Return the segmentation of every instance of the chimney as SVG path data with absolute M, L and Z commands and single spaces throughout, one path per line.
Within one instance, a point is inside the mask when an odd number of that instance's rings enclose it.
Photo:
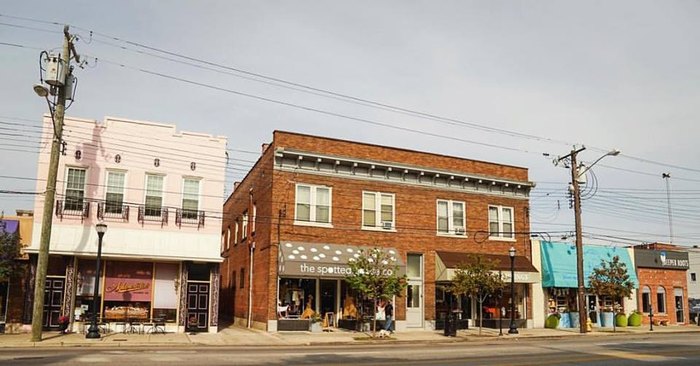
M 241 183 L 240 181 L 235 181 L 233 186 L 233 190 L 235 193 L 235 191 Z
M 261 154 L 264 154 L 269 147 L 271 145 L 268 143 L 263 143 L 262 145 L 262 149 Z

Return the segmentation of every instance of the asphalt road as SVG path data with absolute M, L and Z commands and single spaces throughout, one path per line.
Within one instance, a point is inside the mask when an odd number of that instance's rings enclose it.
M 604 365 L 700 365 L 700 338 L 695 334 L 656 334 L 603 337 L 581 337 L 562 339 L 510 339 L 484 343 L 464 342 L 441 344 L 392 344 L 386 341 L 376 345 L 358 345 L 299 347 L 209 347 L 136 349 L 132 348 L 46 348 L 0 349 L 0 365 L 81 365 L 85 364 L 150 365 L 177 365 L 186 364 L 198 366 L 213 365 L 329 365 L 343 364 L 364 365 Z

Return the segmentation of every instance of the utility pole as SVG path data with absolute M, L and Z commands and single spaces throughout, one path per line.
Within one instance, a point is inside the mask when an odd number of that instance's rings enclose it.
M 53 125 L 54 130 L 49 167 L 42 218 L 42 225 L 37 265 L 32 318 L 32 332 L 31 341 L 38 342 L 42 340 L 45 283 L 49 257 L 49 251 L 56 187 L 60 150 L 67 93 L 66 80 L 64 79 L 61 84 L 56 86 L 57 92 L 57 101 L 55 109 L 52 113 Z M 64 42 L 61 56 L 63 64 L 66 70 L 70 70 L 71 50 L 79 63 L 79 59 L 72 42 L 67 24 L 64 28 Z
M 666 180 L 667 200 L 668 215 L 669 223 L 669 229 L 670 239 L 669 243 L 672 244 L 673 242 L 673 236 L 672 213 L 671 203 L 670 188 L 670 180 L 671 176 L 670 172 L 668 173 L 662 173 L 662 178 Z
M 578 292 L 577 293 L 579 317 L 579 323 L 580 333 L 585 334 L 587 331 L 587 316 L 585 299 L 583 246 L 582 241 L 581 206 L 579 179 L 582 176 L 596 164 L 606 156 L 616 156 L 620 154 L 620 150 L 614 149 L 608 152 L 583 169 L 579 170 L 577 158 L 578 154 L 586 149 L 585 146 L 578 149 L 574 147 L 572 151 L 567 155 L 554 160 L 555 165 L 565 159 L 570 158 L 571 181 L 571 188 L 574 204 L 575 227 L 576 237 L 577 281 Z
M 578 304 L 580 333 L 586 333 L 587 329 L 587 314 L 585 310 L 585 291 L 584 282 L 583 259 L 582 229 L 581 218 L 581 208 L 580 189 L 578 181 L 579 177 L 577 158 L 577 154 L 586 149 L 583 146 L 582 148 L 573 150 L 567 155 L 558 159 L 560 161 L 568 157 L 570 158 L 571 180 L 574 205 L 575 226 L 576 236 L 576 249 L 577 271 L 577 282 L 578 290 L 577 294 Z

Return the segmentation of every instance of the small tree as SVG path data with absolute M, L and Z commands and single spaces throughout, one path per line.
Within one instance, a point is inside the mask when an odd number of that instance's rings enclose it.
M 368 299 L 373 301 L 374 307 L 373 313 L 377 308 L 377 304 L 380 299 L 389 299 L 395 296 L 400 296 L 407 285 L 406 280 L 406 275 L 398 276 L 399 268 L 396 262 L 396 258 L 389 254 L 377 248 L 373 248 L 368 250 L 360 250 L 358 258 L 351 258 L 348 264 L 351 269 L 351 273 L 345 279 L 349 286 Z M 376 317 L 375 315 L 372 328 L 372 337 L 375 337 L 376 327 Z
M 618 301 L 624 298 L 630 298 L 634 286 L 627 271 L 626 264 L 620 261 L 619 256 L 614 256 L 611 261 L 601 260 L 600 266 L 593 269 L 593 273 L 589 276 L 590 287 L 594 293 L 600 296 L 610 296 L 613 300 L 614 308 Z M 614 316 L 613 319 L 613 331 L 616 331 L 617 312 L 613 309 Z
M 8 280 L 12 277 L 20 272 L 21 266 L 17 260 L 21 255 L 21 248 L 20 237 L 18 231 L 11 233 L 7 233 L 5 230 L 5 223 L 0 220 L 0 280 Z
M 503 288 L 503 282 L 501 276 L 493 271 L 495 264 L 490 260 L 477 256 L 472 256 L 468 263 L 459 265 L 455 273 L 454 279 L 449 287 L 449 291 L 456 295 L 468 295 L 477 300 L 479 304 L 479 335 L 481 335 L 483 322 L 483 303 L 487 297 L 496 293 L 499 289 Z

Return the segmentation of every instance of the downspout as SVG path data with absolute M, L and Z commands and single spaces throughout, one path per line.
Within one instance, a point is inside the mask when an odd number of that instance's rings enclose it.
M 247 328 L 251 328 L 252 322 L 252 290 L 253 280 L 254 260 L 254 256 L 255 242 L 254 239 L 250 245 L 250 265 L 249 274 L 248 297 L 248 309 Z M 253 205 L 253 200 L 252 187 L 249 190 L 249 210 L 248 208 L 249 216 L 248 214 L 247 237 L 252 241 L 252 230 L 251 219 L 254 213 L 252 209 Z
M 277 268 L 276 297 L 274 300 L 276 319 L 278 310 L 277 309 L 279 298 L 279 290 L 280 276 L 279 272 L 280 266 L 280 259 L 281 237 L 281 222 L 284 217 L 286 217 L 286 206 L 284 209 L 280 209 L 278 213 L 277 234 L 277 245 L 278 249 L 277 258 Z

